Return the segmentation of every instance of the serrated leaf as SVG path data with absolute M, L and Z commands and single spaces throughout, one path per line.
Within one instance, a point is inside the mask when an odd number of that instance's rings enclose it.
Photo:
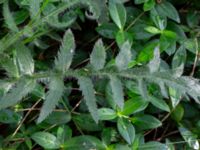
M 167 1 L 165 1 L 161 2 L 162 3 L 156 5 L 156 8 L 158 12 L 161 16 L 166 16 L 175 21 L 179 23 L 180 23 L 180 18 L 178 13 L 176 9 L 171 3 Z
M 71 30 L 67 30 L 65 34 L 62 42 L 62 46 L 60 48 L 60 52 L 59 50 L 58 55 L 56 59 L 55 60 L 55 68 L 63 73 L 65 73 L 68 68 L 69 70 L 70 65 L 71 65 L 74 53 L 75 47 L 75 43 L 73 34 Z
M 30 9 L 30 13 L 31 19 L 37 19 L 35 18 L 39 19 L 40 17 L 40 3 L 43 1 L 39 0 L 30 0 L 30 6 L 29 4 L 30 8 L 29 11 Z
M 119 118 L 117 122 L 117 127 L 120 134 L 126 141 L 128 144 L 132 144 L 134 140 L 135 136 L 135 129 L 133 125 L 128 120 L 123 118 Z
M 60 147 L 60 143 L 54 135 L 50 133 L 46 132 L 36 132 L 32 135 L 31 136 L 31 137 L 35 142 L 41 146 L 46 149 L 58 149 Z
M 31 54 L 29 49 L 24 45 L 21 43 L 19 43 L 16 47 L 16 56 L 19 67 L 20 70 L 22 74 L 27 74 L 31 75 L 34 71 L 34 61 Z
M 128 65 L 131 61 L 132 56 L 131 49 L 131 45 L 128 41 L 126 42 L 121 46 L 120 51 L 117 56 L 115 60 L 116 66 L 117 66 L 119 70 L 126 70 L 128 67 Z
M 124 94 L 122 84 L 120 80 L 116 77 L 115 76 L 111 76 L 110 79 L 110 83 L 108 84 L 110 84 L 113 96 L 113 99 L 115 103 L 116 103 L 119 108 L 123 109 L 124 105 Z
M 181 46 L 177 51 L 174 56 L 172 62 L 172 67 L 174 74 L 178 77 L 180 77 L 182 74 L 184 70 L 184 66 L 186 59 L 186 51 L 184 47 L 185 46 Z
M 6 0 L 3 5 L 3 14 L 5 21 L 6 24 L 10 30 L 14 32 L 18 32 L 19 30 L 17 26 L 11 13 L 9 9 L 9 0 Z
M 160 57 L 160 50 L 159 46 L 158 46 L 154 48 L 154 58 L 149 62 L 148 66 L 150 70 L 151 73 L 158 71 L 160 66 L 160 60 L 161 62 Z
M 105 64 L 106 59 L 106 55 L 105 48 L 101 39 L 99 39 L 95 44 L 92 52 L 90 56 L 90 62 L 94 69 L 97 70 L 103 69 L 103 68 Z
M 22 77 L 10 91 L 1 98 L 0 102 L 1 106 L 0 104 L 0 109 L 1 109 L 15 105 L 17 103 L 23 99 L 23 97 L 24 97 L 28 94 L 34 89 L 35 85 L 35 81 L 34 79 Z
M 81 90 L 84 97 L 84 99 L 88 108 L 89 112 L 90 112 L 92 117 L 95 121 L 97 123 L 98 123 L 99 117 L 97 112 L 98 112 L 96 101 L 96 98 L 94 93 L 95 93 L 94 89 L 93 84 L 90 78 L 84 77 L 78 77 L 78 82 Z
M 118 28 L 123 29 L 125 25 L 126 21 L 126 10 L 124 6 L 122 6 L 124 5 L 120 3 L 110 2 L 109 5 L 109 9 L 110 15 L 112 19 L 118 27 Z
M 50 78 L 49 90 L 46 96 L 46 98 L 43 105 L 38 119 L 37 122 L 40 123 L 45 119 L 47 118 L 50 113 L 51 113 L 58 103 L 58 102 L 61 98 L 63 94 L 64 88 L 64 83 L 61 77 L 57 76 L 54 76 Z

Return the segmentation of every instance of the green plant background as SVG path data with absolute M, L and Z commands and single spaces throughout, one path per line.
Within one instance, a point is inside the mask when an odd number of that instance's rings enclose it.
M 200 28 L 199 24 L 200 18 L 200 3 L 196 0 L 187 1 L 169 0 L 0 0 L 0 76 L 0 149 L 22 150 L 32 149 L 101 150 L 179 150 L 199 149 L 200 129 L 200 91 L 199 74 Z

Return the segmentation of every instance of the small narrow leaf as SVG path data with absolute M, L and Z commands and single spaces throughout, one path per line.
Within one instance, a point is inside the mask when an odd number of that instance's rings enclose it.
M 16 83 L 15 87 L 14 87 L 5 95 L 1 98 L 0 102 L 1 106 L 0 104 L 0 109 L 1 109 L 15 105 L 17 103 L 22 100 L 23 96 L 24 97 L 31 92 L 34 88 L 36 83 L 35 84 L 35 80 L 28 78 L 23 78 L 23 77 Z
M 112 90 L 113 98 L 114 102 L 118 105 L 119 108 L 123 109 L 124 105 L 124 94 L 122 84 L 120 80 L 116 77 L 115 76 L 111 76 L 110 79 L 110 85 Z
M 35 132 L 31 137 L 35 142 L 41 146 L 46 149 L 58 149 L 60 147 L 60 143 L 56 137 L 54 135 L 47 132 Z
M 6 0 L 3 5 L 3 13 L 5 21 L 5 22 L 10 30 L 14 32 L 18 32 L 19 30 L 17 26 L 11 13 L 9 9 L 9 0 Z
M 154 53 L 154 58 L 149 62 L 148 66 L 150 70 L 151 73 L 158 71 L 160 66 L 160 50 L 158 45 L 156 48 L 155 46 Z
M 60 71 L 64 73 L 68 68 L 69 70 L 70 65 L 71 65 L 74 53 L 75 45 L 74 37 L 72 32 L 71 30 L 67 30 L 65 34 L 62 42 L 62 46 L 60 48 L 60 52 L 59 50 L 58 55 L 56 59 L 55 60 L 55 68 Z
M 128 67 L 128 65 L 131 61 L 132 56 L 131 49 L 131 45 L 128 41 L 124 43 L 120 49 L 120 51 L 115 60 L 117 62 L 115 62 L 117 67 L 118 67 L 119 70 L 126 70 Z
M 95 70 L 99 70 L 103 68 L 105 64 L 106 59 L 106 55 L 105 48 L 101 39 L 99 39 L 95 44 L 95 45 L 92 52 L 90 56 L 90 62 Z
M 134 140 L 135 136 L 135 129 L 133 125 L 128 120 L 123 118 L 119 118 L 117 122 L 117 127 L 120 134 L 126 141 L 128 144 L 132 144 Z
M 61 77 L 53 76 L 55 77 L 51 77 L 49 86 L 49 90 L 47 94 L 46 98 L 43 105 L 37 122 L 39 123 L 41 122 L 48 117 L 48 116 L 53 110 L 56 106 L 58 102 L 61 98 L 64 90 L 64 85 L 63 81 Z
M 91 115 L 95 121 L 97 124 L 99 119 L 97 106 L 96 102 L 96 98 L 94 93 L 95 93 L 93 86 L 93 84 L 90 78 L 84 77 L 79 77 L 78 80 L 78 82 L 80 86 L 80 88 L 83 94 L 84 98 L 85 101 L 89 111 L 91 114 Z
M 118 28 L 123 29 L 125 25 L 126 21 L 126 10 L 122 3 L 120 3 L 110 2 L 109 5 L 109 9 L 110 15 L 112 19 L 118 27 Z
M 22 74 L 27 74 L 31 75 L 34 71 L 34 61 L 31 55 L 30 51 L 26 46 L 21 43 L 19 43 L 16 47 L 16 55 L 17 61 L 19 65 L 20 70 Z

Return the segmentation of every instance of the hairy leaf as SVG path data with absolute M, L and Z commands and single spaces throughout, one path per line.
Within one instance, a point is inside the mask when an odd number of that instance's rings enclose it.
M 61 48 L 60 46 L 60 50 L 59 52 L 56 60 L 55 61 L 55 68 L 60 71 L 64 73 L 63 74 L 65 73 L 68 68 L 69 70 L 70 65 L 71 65 L 74 53 L 75 47 L 75 43 L 73 33 L 72 34 L 71 30 L 67 30 L 65 34 L 63 40 Z
M 118 105 L 119 108 L 123 109 L 124 105 L 124 94 L 122 84 L 120 80 L 119 78 L 118 80 L 118 78 L 114 76 L 110 76 L 110 85 L 112 90 L 113 98 L 114 102 Z
M 18 32 L 19 30 L 17 26 L 11 13 L 9 9 L 9 4 L 8 6 L 9 0 L 6 0 L 3 5 L 3 13 L 5 21 L 9 29 L 14 32 Z
M 93 86 L 93 84 L 90 78 L 84 77 L 79 77 L 78 80 L 78 82 L 80 86 L 80 88 L 83 94 L 84 98 L 85 101 L 89 111 L 91 114 L 91 115 L 95 121 L 97 123 L 98 123 L 99 117 L 97 112 L 98 112 L 96 101 L 96 98 L 94 93 L 95 93 Z
M 106 54 L 104 46 L 102 41 L 101 39 L 96 42 L 92 52 L 90 56 L 90 62 L 95 70 L 99 70 L 103 68 L 105 64 L 106 58 Z
M 34 89 L 35 85 L 35 80 L 34 80 L 30 78 L 22 77 L 24 78 L 21 78 L 11 90 L 1 98 L 0 102 L 1 106 L 0 104 L 0 109 L 1 109 L 15 105 L 17 103 L 23 99 L 23 97 L 24 97 L 28 94 Z
M 17 43 L 16 51 L 16 55 L 17 61 L 19 65 L 19 68 L 22 74 L 32 74 L 34 71 L 34 61 L 31 55 L 30 51 L 26 46 L 21 43 L 19 43 L 18 45 Z
M 54 76 L 50 78 L 49 90 L 47 94 L 46 98 L 42 107 L 39 117 L 37 121 L 39 123 L 41 122 L 48 117 L 49 114 L 51 113 L 58 103 L 58 102 L 61 98 L 63 94 L 64 88 L 64 84 L 62 78 L 58 76 Z

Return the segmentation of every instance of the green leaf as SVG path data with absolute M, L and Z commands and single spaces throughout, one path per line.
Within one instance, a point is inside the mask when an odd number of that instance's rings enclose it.
M 185 46 L 182 46 L 180 47 L 179 48 L 175 54 L 172 61 L 172 68 L 175 75 L 179 77 L 183 74 L 185 61 L 186 61 L 186 54 L 187 56 L 186 51 L 184 47 Z
M 144 144 L 140 146 L 139 145 L 139 150 L 168 150 L 168 146 L 164 144 L 157 142 L 148 142 Z
M 155 46 L 154 53 L 154 58 L 149 62 L 148 66 L 150 70 L 151 73 L 158 71 L 160 67 L 160 60 L 161 62 L 160 57 L 160 48 L 158 45 L 156 48 Z
M 111 87 L 112 93 L 113 95 L 112 96 L 115 103 L 116 103 L 119 108 L 123 109 L 124 105 L 124 94 L 122 84 L 120 80 L 116 77 L 114 76 L 110 76 L 110 81 L 109 83 Z
M 117 34 L 118 28 L 115 24 L 111 23 L 105 23 L 107 24 L 103 24 L 97 27 L 96 30 L 100 35 L 106 38 L 110 39 L 114 39 L 115 37 L 116 32 Z
M 161 32 L 159 29 L 153 26 L 148 26 L 144 29 L 148 32 L 154 34 L 160 34 Z
M 106 55 L 105 48 L 101 39 L 99 39 L 95 44 L 95 45 L 92 52 L 90 56 L 90 62 L 95 70 L 98 70 L 96 71 L 103 69 L 106 61 Z
M 56 124 L 63 124 L 67 123 L 71 120 L 71 116 L 70 113 L 66 112 L 54 112 L 48 116 L 45 120 L 44 122 L 49 124 L 53 124 L 51 125 Z
M 29 4 L 30 8 L 29 11 L 30 9 L 30 14 L 32 20 L 33 18 L 33 20 L 37 18 L 38 20 L 40 17 L 40 6 L 41 0 L 30 0 L 30 6 Z
M 47 132 L 37 132 L 35 133 L 30 137 L 35 141 L 35 142 L 41 146 L 46 149 L 59 149 L 60 147 L 60 143 L 54 135 Z
M 17 61 L 19 65 L 19 68 L 22 74 L 27 74 L 31 75 L 34 71 L 34 61 L 31 54 L 29 49 L 24 45 L 22 43 L 18 43 L 20 44 L 17 44 L 16 49 L 16 55 Z
M 152 9 L 153 7 L 154 9 L 155 3 L 156 5 L 155 0 L 149 0 L 145 2 L 143 6 L 143 10 L 146 11 L 148 11 Z
M 161 3 L 156 5 L 156 8 L 159 14 L 163 16 L 166 16 L 175 21 L 179 23 L 180 23 L 180 18 L 178 13 L 176 9 L 172 4 L 167 1 L 162 1 Z
M 152 129 L 160 127 L 162 124 L 163 123 L 156 118 L 150 115 L 138 115 L 133 117 L 132 116 L 131 120 L 133 124 L 137 126 L 141 129 L 145 130 L 148 129 Z
M 112 109 L 108 108 L 101 108 L 99 109 L 98 110 L 99 120 L 111 120 L 116 118 L 117 116 L 116 112 Z
M 182 119 L 184 115 L 184 110 L 183 106 L 179 104 L 179 105 L 176 106 L 176 107 L 173 111 L 171 115 L 172 119 L 176 121 L 176 122 L 180 122 Z
M 98 123 L 99 117 L 97 111 L 98 111 L 96 102 L 96 98 L 94 92 L 95 92 L 93 86 L 93 84 L 90 78 L 84 77 L 78 77 L 78 82 L 80 86 L 80 88 L 84 97 L 84 99 L 88 108 L 88 109 L 96 123 Z
M 14 32 L 18 32 L 19 30 L 15 22 L 11 12 L 10 13 L 9 6 L 9 0 L 6 0 L 3 5 L 3 14 L 5 21 L 6 24 L 9 29 Z
M 59 140 L 61 144 L 64 144 L 65 142 L 66 141 L 70 139 L 71 139 L 72 135 L 72 130 L 69 126 L 65 125 L 61 125 L 63 126 L 59 126 L 57 130 L 57 136 L 58 142 Z
M 118 47 L 122 47 L 125 42 L 128 41 L 130 43 L 132 43 L 133 39 L 132 35 L 128 32 L 124 31 L 120 31 L 122 30 L 118 31 L 115 38 L 116 38 L 116 40 Z
M 122 6 L 124 5 L 120 3 L 110 2 L 109 5 L 109 9 L 110 15 L 112 19 L 118 27 L 119 28 L 122 30 L 124 28 L 126 21 L 126 10 L 124 6 Z
M 135 4 L 141 4 L 147 2 L 149 0 L 134 0 Z
M 58 76 L 52 76 L 50 79 L 49 90 L 46 96 L 46 98 L 43 105 L 38 119 L 37 122 L 40 123 L 45 119 L 46 119 L 48 115 L 52 112 L 58 103 L 58 102 L 61 98 L 63 94 L 64 90 L 64 84 L 62 78 Z
M 19 114 L 13 111 L 8 109 L 3 109 L 5 110 L 0 110 L 0 122 L 6 124 L 19 123 L 19 122 L 22 118 L 23 117 Z
M 132 56 L 131 49 L 131 45 L 128 41 L 126 42 L 121 46 L 120 51 L 117 56 L 115 60 L 116 65 L 120 71 L 122 70 L 126 70 L 128 67 L 128 65 L 131 61 Z
M 148 102 L 143 100 L 141 97 L 136 97 L 133 99 L 127 100 L 125 103 L 123 111 L 121 112 L 123 115 L 127 115 L 128 116 L 135 113 L 142 111 L 148 106 Z
M 181 125 L 179 128 L 179 131 L 182 136 L 186 142 L 187 142 L 189 146 L 195 150 L 199 150 L 200 146 L 199 142 L 196 135 L 194 134 L 189 130 Z
M 117 122 L 117 127 L 120 134 L 126 141 L 128 144 L 132 144 L 134 140 L 135 136 L 135 129 L 133 125 L 128 120 L 123 118 L 119 118 Z
M 91 132 L 97 131 L 101 131 L 103 129 L 103 125 L 102 122 L 100 122 L 97 124 L 91 116 L 92 115 L 82 113 L 81 115 L 76 115 L 72 116 L 72 120 L 76 123 L 76 126 L 77 124 L 79 128 L 85 131 L 93 131 Z
M 28 78 L 24 77 L 22 77 L 10 91 L 2 97 L 1 96 L 0 105 L 1 103 L 0 108 L 1 109 L 12 106 L 19 102 L 20 101 L 34 89 L 35 85 L 35 80 L 33 79 Z
M 75 43 L 73 33 L 72 34 L 71 30 L 67 30 L 65 34 L 62 42 L 62 47 L 61 45 L 60 50 L 56 59 L 55 60 L 55 68 L 60 71 L 64 74 L 69 68 L 72 62 L 73 56 L 74 55 Z
M 165 111 L 170 112 L 170 108 L 169 107 L 165 101 L 161 99 L 159 99 L 153 96 L 149 96 L 149 100 L 151 103 L 151 104 L 160 109 Z
M 102 142 L 98 139 L 96 137 L 85 135 L 80 136 L 74 137 L 66 141 L 64 145 L 63 146 L 64 149 L 75 150 L 93 150 L 91 149 L 98 150 L 104 150 L 106 149 Z

